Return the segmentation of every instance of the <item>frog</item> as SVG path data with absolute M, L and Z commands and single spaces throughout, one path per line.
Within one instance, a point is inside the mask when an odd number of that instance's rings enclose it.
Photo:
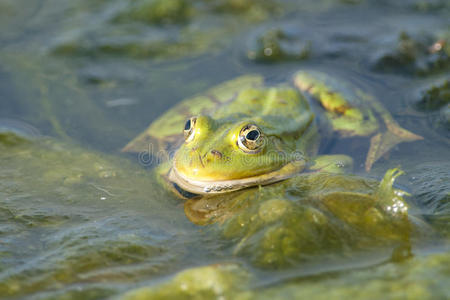
M 353 159 L 346 154 L 319 155 L 318 151 L 321 141 L 321 134 L 337 133 L 340 138 L 367 137 L 370 141 L 365 163 L 365 171 L 369 173 L 374 163 L 399 143 L 417 141 L 424 138 L 401 127 L 383 105 L 373 96 L 358 87 L 347 84 L 323 72 L 308 70 L 299 70 L 293 74 L 288 82 L 268 84 L 262 75 L 255 74 L 243 75 L 225 82 L 209 89 L 205 92 L 180 102 L 151 123 L 149 127 L 125 146 L 121 151 L 141 153 L 158 153 L 165 157 L 164 162 L 157 169 L 157 173 L 162 182 L 178 196 L 185 199 L 210 196 L 274 184 L 304 173 L 313 172 L 343 173 L 352 169 Z

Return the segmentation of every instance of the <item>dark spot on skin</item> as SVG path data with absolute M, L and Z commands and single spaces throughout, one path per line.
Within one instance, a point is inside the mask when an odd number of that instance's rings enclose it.
M 203 168 L 205 167 L 205 166 L 203 162 L 202 158 L 200 154 L 198 154 L 198 158 Z
M 216 157 L 217 158 L 221 159 L 223 155 L 222 154 L 220 151 L 216 150 L 214 150 L 214 149 L 210 151 L 212 155 Z

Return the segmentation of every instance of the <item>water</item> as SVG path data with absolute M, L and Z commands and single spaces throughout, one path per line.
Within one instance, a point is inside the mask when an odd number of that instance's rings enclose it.
M 246 298 L 329 297 L 381 298 L 390 297 L 448 298 L 449 176 L 449 145 L 448 92 L 443 88 L 449 77 L 450 58 L 449 7 L 448 1 L 325 1 L 205 1 L 112 1 L 0 0 L 0 298 L 23 299 L 97 299 L 113 297 L 203 295 L 207 298 L 221 296 Z M 396 181 L 398 186 L 410 192 L 410 213 L 425 233 L 413 239 L 411 255 L 404 255 L 391 244 L 374 246 L 370 242 L 356 252 L 343 237 L 343 243 L 313 249 L 308 259 L 294 260 L 292 264 L 264 264 L 263 236 L 269 226 L 246 227 L 261 207 L 235 200 L 244 210 L 226 206 L 223 211 L 237 214 L 229 223 L 202 226 L 194 224 L 199 210 L 164 191 L 149 170 L 141 166 L 135 157 L 121 154 L 119 150 L 167 109 L 182 100 L 221 82 L 243 74 L 260 73 L 270 83 L 285 82 L 298 69 L 320 70 L 357 85 L 378 98 L 402 126 L 424 137 L 424 141 L 399 145 L 390 155 L 376 163 L 370 177 L 379 180 L 387 169 L 399 166 L 407 173 Z M 350 153 L 356 162 L 355 173 L 362 174 L 367 140 L 344 141 L 334 138 L 320 147 L 323 153 Z M 243 237 L 235 228 L 236 223 L 259 233 Z M 442 87 L 439 96 L 427 97 L 433 86 Z M 294 200 L 302 197 L 301 191 L 284 191 Z M 441 99 L 438 105 L 422 105 L 421 101 L 435 101 Z M 243 194 L 250 199 L 270 192 Z M 207 286 L 210 278 L 217 278 L 214 289 Z M 294 214 L 305 214 L 303 206 L 296 207 Z M 282 220 L 284 230 L 293 224 Z M 347 250 L 331 247 L 337 245 L 349 246 Z M 298 242 L 298 234 L 290 238 Z

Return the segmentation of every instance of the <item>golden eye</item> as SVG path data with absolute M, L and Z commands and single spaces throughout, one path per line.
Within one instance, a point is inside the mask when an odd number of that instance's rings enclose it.
M 238 140 L 238 146 L 244 151 L 250 153 L 258 153 L 261 149 L 262 144 L 263 146 L 263 138 L 262 134 L 260 130 L 256 125 L 250 124 L 243 127 L 240 132 Z
M 193 140 L 195 133 L 195 126 L 197 118 L 196 117 L 192 117 L 186 121 L 184 128 L 184 137 L 186 142 L 189 142 Z

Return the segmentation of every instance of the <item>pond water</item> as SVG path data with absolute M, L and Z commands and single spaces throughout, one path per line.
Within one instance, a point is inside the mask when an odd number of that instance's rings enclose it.
M 0 0 L 0 299 L 137 299 L 182 297 L 199 299 L 306 298 L 377 298 L 448 299 L 450 279 L 450 99 L 450 3 L 444 0 L 371 1 L 367 0 L 327 0 L 321 1 L 243 0 L 78 0 Z M 400 144 L 374 164 L 371 174 L 366 174 L 363 166 L 368 144 L 367 139 L 344 140 L 335 138 L 321 144 L 323 154 L 346 153 L 355 159 L 354 174 L 362 176 L 337 179 L 318 177 L 295 183 L 296 188 L 276 187 L 248 190 L 231 199 L 216 200 L 220 209 L 213 222 L 197 215 L 200 206 L 210 214 L 212 203 L 183 201 L 163 189 L 150 168 L 131 155 L 119 150 L 170 107 L 217 84 L 244 74 L 262 74 L 270 84 L 288 81 L 298 69 L 318 70 L 355 85 L 374 96 L 386 107 L 401 126 L 423 137 L 421 141 Z M 335 183 L 345 179 L 352 192 L 373 192 L 387 170 L 399 166 L 406 173 L 396 180 L 396 186 L 412 195 L 405 197 L 414 231 L 401 219 L 392 221 L 388 227 L 373 227 L 352 231 L 334 219 L 321 223 L 323 212 L 308 201 L 296 206 L 306 190 L 313 195 L 343 189 Z M 284 193 L 290 202 L 279 199 L 258 203 L 265 196 L 280 196 Z M 312 218 L 316 227 L 310 228 L 296 221 Z M 327 205 L 328 210 L 336 215 L 345 210 Z M 304 256 L 297 257 L 298 248 L 304 250 Z M 273 225 L 277 216 L 285 216 Z

